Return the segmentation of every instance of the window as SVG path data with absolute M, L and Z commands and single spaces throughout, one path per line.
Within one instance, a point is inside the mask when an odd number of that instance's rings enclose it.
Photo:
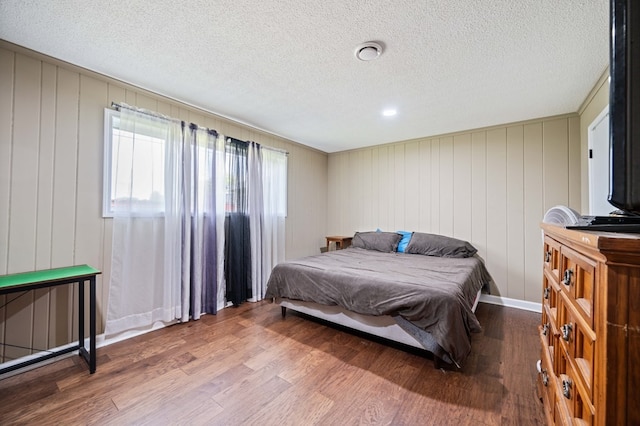
M 122 125 L 119 112 L 109 109 L 105 109 L 105 137 L 103 195 L 103 217 L 113 217 L 121 211 L 135 211 L 138 216 L 152 216 L 164 213 L 165 157 L 165 148 L 168 126 L 164 123 L 151 117 L 147 120 L 137 121 L 135 127 Z

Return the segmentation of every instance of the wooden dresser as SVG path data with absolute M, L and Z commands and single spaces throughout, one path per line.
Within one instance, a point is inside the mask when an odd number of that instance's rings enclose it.
M 640 234 L 620 234 L 597 232 L 575 231 L 543 223 L 544 239 L 543 294 L 542 323 L 540 327 L 541 359 L 538 368 L 538 392 L 549 424 L 620 425 L 640 425 Z

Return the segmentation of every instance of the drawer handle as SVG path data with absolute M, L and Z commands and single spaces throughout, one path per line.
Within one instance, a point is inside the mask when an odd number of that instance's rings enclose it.
M 563 379 L 562 384 L 562 392 L 564 397 L 568 399 L 571 399 L 571 393 L 572 383 L 571 379 Z
M 544 299 L 549 299 L 550 293 L 550 288 L 548 287 L 547 286 L 544 290 Z
M 561 326 L 562 338 L 566 341 L 568 342 L 570 339 L 572 329 L 572 325 L 570 324 L 565 324 Z
M 549 328 L 549 323 L 545 323 L 544 325 L 543 323 L 542 334 L 545 336 L 547 336 Z
M 564 277 L 562 281 L 563 284 L 567 286 L 571 285 L 571 277 L 573 274 L 573 270 L 571 269 L 567 269 L 564 273 Z
M 550 262 L 551 258 L 551 253 L 550 251 L 546 251 L 545 256 L 545 262 L 548 263 Z
M 547 387 L 549 382 L 549 376 L 546 370 L 543 370 L 541 374 L 542 376 L 542 382 L 545 387 Z

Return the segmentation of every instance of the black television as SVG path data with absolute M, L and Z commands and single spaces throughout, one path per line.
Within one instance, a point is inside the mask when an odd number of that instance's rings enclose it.
M 609 203 L 618 208 L 623 215 L 635 216 L 640 215 L 640 0 L 610 0 L 610 84 L 609 115 L 610 119 L 609 136 Z
M 640 0 L 610 0 L 610 83 L 609 106 L 609 189 L 608 202 L 620 210 L 608 216 L 582 216 L 577 224 L 566 226 L 570 228 L 618 232 L 640 232 Z

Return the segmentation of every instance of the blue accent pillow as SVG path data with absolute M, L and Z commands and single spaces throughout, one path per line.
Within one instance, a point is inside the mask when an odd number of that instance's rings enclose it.
M 398 245 L 397 251 L 403 253 L 405 252 L 405 250 L 411 239 L 413 232 L 403 231 L 397 231 L 398 234 L 402 235 L 402 237 Z

